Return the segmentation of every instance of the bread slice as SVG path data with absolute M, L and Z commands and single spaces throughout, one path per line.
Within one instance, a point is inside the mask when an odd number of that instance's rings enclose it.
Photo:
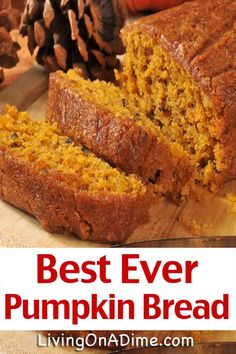
M 182 198 L 189 192 L 189 182 L 192 174 L 192 170 L 186 154 L 179 145 L 172 144 L 162 135 L 159 127 L 140 113 L 140 109 L 129 103 L 123 91 L 111 83 L 85 80 L 71 69 L 67 74 L 61 72 L 51 73 L 47 112 L 47 119 L 52 122 L 57 122 L 61 130 L 77 143 L 82 143 L 99 156 L 128 173 L 134 173 L 140 176 L 144 181 L 156 184 L 156 189 L 177 199 Z
M 180 145 L 187 154 L 195 170 L 195 183 L 208 187 L 213 191 L 217 190 L 218 186 L 224 182 L 236 177 L 236 39 L 236 2 L 232 0 L 198 0 L 188 2 L 178 7 L 140 19 L 127 25 L 123 30 L 122 37 L 127 50 L 123 70 L 119 77 L 122 89 L 139 111 L 151 118 L 156 125 L 160 126 L 163 134 L 173 143 Z
M 19 112 L 13 107 L 7 107 L 5 114 L 0 116 L 0 197 L 11 204 L 35 216 L 46 230 L 53 232 L 68 232 L 77 235 L 82 239 L 103 242 L 120 243 L 125 241 L 135 228 L 147 219 L 149 200 L 146 188 L 134 175 L 125 175 L 97 157 L 82 146 L 75 146 L 70 138 L 59 134 L 56 124 L 50 124 L 46 122 L 37 122 L 30 119 L 26 113 Z

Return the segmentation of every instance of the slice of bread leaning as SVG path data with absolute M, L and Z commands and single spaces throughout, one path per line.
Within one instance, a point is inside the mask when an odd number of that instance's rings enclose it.
M 93 82 L 83 79 L 75 70 L 69 70 L 67 74 L 61 72 L 51 73 L 47 112 L 47 119 L 51 122 L 56 122 L 63 133 L 71 137 L 77 143 L 82 143 L 99 156 L 128 173 L 134 173 L 141 177 L 144 181 L 156 184 L 156 190 L 175 199 L 180 199 L 188 195 L 191 176 L 193 171 L 186 154 L 180 145 L 171 143 L 161 132 L 160 128 L 144 115 L 140 114 L 141 110 L 134 105 L 130 104 L 122 90 L 113 84 L 98 80 Z
M 59 134 L 57 125 L 44 122 L 37 122 L 30 119 L 26 113 L 17 111 L 15 107 L 7 107 L 5 113 L 0 116 L 0 197 L 9 203 L 35 216 L 46 230 L 51 232 L 70 233 L 77 235 L 82 239 L 100 242 L 121 243 L 131 234 L 135 227 L 144 222 L 147 218 L 149 198 L 147 198 L 147 189 L 135 175 L 125 175 L 99 158 L 82 146 L 75 146 L 71 138 Z

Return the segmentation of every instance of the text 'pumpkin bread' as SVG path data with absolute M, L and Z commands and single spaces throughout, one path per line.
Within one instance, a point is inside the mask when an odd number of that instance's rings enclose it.
M 124 241 L 131 234 L 135 227 L 145 221 L 148 213 L 148 204 L 150 199 L 146 195 L 146 187 L 133 175 L 126 175 L 113 168 L 90 152 L 82 146 L 75 146 L 70 138 L 59 134 L 56 124 L 50 124 L 46 122 L 37 122 L 30 119 L 26 113 L 17 111 L 15 107 L 7 107 L 5 114 L 0 116 L 0 197 L 11 204 L 35 216 L 46 230 L 53 232 L 69 232 L 77 235 L 82 239 L 104 242 L 119 243 Z

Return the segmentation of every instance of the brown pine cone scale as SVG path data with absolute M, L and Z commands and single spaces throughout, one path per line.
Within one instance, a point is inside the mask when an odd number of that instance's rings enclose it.
M 115 56 L 125 53 L 119 34 L 120 30 L 125 23 L 126 15 L 125 0 L 27 0 L 26 3 L 23 18 L 23 25 L 21 29 L 21 33 L 28 36 L 28 46 L 32 55 L 37 50 L 36 58 L 39 64 L 43 65 L 50 71 L 61 69 L 65 71 L 71 68 L 80 68 L 85 76 L 93 79 L 98 78 L 108 80 L 114 79 L 114 68 L 118 67 L 119 63 Z
M 19 51 L 20 45 L 13 41 L 11 35 L 11 31 L 19 26 L 20 18 L 20 14 L 18 10 L 12 8 L 10 0 L 0 0 L 0 83 L 4 80 L 4 75 L 3 68 L 11 68 L 16 65 L 19 60 L 17 54 L 18 49 Z

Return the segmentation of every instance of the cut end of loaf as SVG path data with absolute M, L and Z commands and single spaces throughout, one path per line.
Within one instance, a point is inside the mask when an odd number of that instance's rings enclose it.
M 213 106 L 209 96 L 202 90 L 197 85 L 186 71 L 157 43 L 155 43 L 155 39 L 135 26 L 124 32 L 124 39 L 127 49 L 124 68 L 123 72 L 117 75 L 122 87 L 132 104 L 135 105 L 142 115 L 146 115 L 155 125 L 159 127 L 161 132 L 172 144 L 176 144 L 186 152 L 195 169 L 194 183 L 208 186 L 214 191 L 218 183 L 219 176 L 223 174 L 227 168 L 223 154 L 223 148 L 220 142 L 220 138 L 223 128 L 222 123 L 217 117 Z

